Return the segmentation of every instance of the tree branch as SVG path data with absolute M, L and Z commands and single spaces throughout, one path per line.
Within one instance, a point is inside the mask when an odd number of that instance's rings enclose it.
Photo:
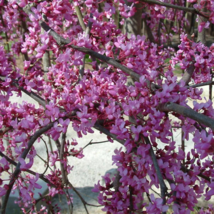
M 53 36 L 58 45 L 62 46 L 65 45 L 81 52 L 88 54 L 93 57 L 94 57 L 123 71 L 127 74 L 131 76 L 134 80 L 139 81 L 140 75 L 135 72 L 131 69 L 130 69 L 119 63 L 115 60 L 111 58 L 84 47 L 81 47 L 70 44 L 71 43 L 69 39 L 65 39 L 59 35 L 48 26 L 45 22 L 41 22 L 40 24 L 44 29 L 45 31 L 49 32 L 49 34 Z M 155 90 L 160 87 L 156 85 L 148 80 L 146 80 L 147 86 L 147 87 L 153 91 L 155 91 Z
M 211 80 L 203 83 L 200 83 L 193 85 L 190 86 L 188 87 L 195 88 L 208 85 L 214 85 L 214 81 Z
M 6 208 L 10 193 L 15 182 L 19 175 L 21 171 L 20 168 L 21 164 L 19 161 L 16 166 L 16 168 L 13 174 L 12 175 L 12 179 L 11 177 L 10 182 L 8 186 L 8 190 L 7 191 L 2 205 L 1 214 L 5 214 L 5 212 Z M 25 159 L 27 155 L 37 138 L 54 126 L 54 122 L 53 122 L 51 123 L 37 131 L 31 138 L 28 143 L 28 147 L 24 150 L 21 156 L 21 158 Z
M 192 64 L 190 65 L 189 66 L 184 73 L 184 74 L 179 83 L 183 81 L 185 82 L 185 85 L 187 85 L 190 81 L 194 71 L 195 67 L 194 68 L 194 63 L 190 63 Z
M 40 174 L 28 169 L 25 171 L 31 174 L 36 176 L 36 174 L 38 174 L 40 179 L 52 186 L 54 186 L 49 180 L 45 178 L 43 174 Z M 5 158 L 8 162 L 15 166 L 17 166 L 17 163 L 11 159 L 7 156 L 5 155 L 0 151 L 0 156 Z
M 165 112 L 167 112 L 172 111 L 184 116 L 192 119 L 198 122 L 199 123 L 203 124 L 208 127 L 210 127 L 214 132 L 214 120 L 207 116 L 197 112 L 189 108 L 179 105 L 175 103 L 170 102 L 159 106 L 158 109 L 159 110 Z
M 164 205 L 166 202 L 166 196 L 165 198 L 166 194 L 167 188 L 164 181 L 162 174 L 155 155 L 153 150 L 152 146 L 148 137 L 144 137 L 144 139 L 146 143 L 146 144 L 150 145 L 150 149 L 149 150 L 152 161 L 154 165 L 155 170 L 158 178 L 159 184 L 160 182 L 161 193 L 161 197 L 163 200 L 162 204 Z M 165 213 L 164 211 L 163 214 Z
M 76 6 L 74 7 L 79 21 L 81 28 L 82 26 L 83 31 L 87 30 L 86 29 L 86 27 L 84 23 L 82 14 L 80 10 L 79 6 Z
M 105 134 L 115 140 L 123 145 L 124 145 L 125 141 L 123 140 L 117 139 L 116 135 L 112 134 L 111 132 L 101 125 L 100 126 L 99 122 L 96 122 L 94 126 L 94 128 Z
M 23 152 L 20 157 L 24 159 L 25 159 L 27 155 L 34 143 L 37 139 L 39 137 L 47 131 L 52 128 L 55 122 L 59 120 L 55 120 L 55 121 L 49 124 L 44 127 L 43 127 L 37 131 L 35 133 L 30 139 L 27 147 Z M 20 168 L 21 164 L 19 161 L 16 166 L 16 168 L 10 180 L 10 182 L 8 186 L 8 189 L 5 196 L 4 201 L 2 205 L 1 212 L 1 214 L 5 214 L 5 212 L 6 208 L 10 193 L 15 182 L 19 175 L 21 171 Z M 76 111 L 73 111 L 72 113 L 64 117 L 65 118 L 72 116 L 74 116 L 76 113 Z
M 144 2 L 150 4 L 156 4 L 162 6 L 164 6 L 168 8 L 173 8 L 178 10 L 182 10 L 188 12 L 195 13 L 205 18 L 209 18 L 208 17 L 194 8 L 189 8 L 177 5 L 175 5 L 167 3 L 161 2 L 154 0 L 141 0 L 141 2 Z

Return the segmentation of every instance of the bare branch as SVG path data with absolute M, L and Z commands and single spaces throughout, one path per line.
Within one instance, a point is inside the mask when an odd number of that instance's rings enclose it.
M 73 190 L 78 196 L 82 202 L 83 205 L 85 209 L 87 214 L 89 214 L 88 210 L 86 205 L 96 207 L 100 207 L 103 205 L 95 205 L 87 203 L 83 197 L 81 195 L 72 184 L 68 181 L 68 183 L 69 187 L 73 189 Z
M 47 144 L 45 140 L 41 137 L 41 138 L 45 145 L 46 149 L 47 159 L 47 164 L 46 162 L 47 165 L 45 170 L 42 174 L 44 175 L 49 167 L 49 157 L 48 152 L 49 154 Z
M 74 156 L 78 155 L 80 153 L 87 147 L 90 145 L 99 144 L 108 142 L 110 141 L 104 141 L 96 142 L 92 142 L 92 140 L 81 149 L 77 152 L 70 155 Z

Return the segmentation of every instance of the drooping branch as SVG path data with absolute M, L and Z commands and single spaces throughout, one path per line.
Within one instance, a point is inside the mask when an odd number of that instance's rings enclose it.
M 179 10 L 184 10 L 182 11 L 188 12 L 195 13 L 205 18 L 210 18 L 208 17 L 199 11 L 194 8 L 190 8 L 177 5 L 175 5 L 171 4 L 158 1 L 154 0 L 141 0 L 141 2 L 144 2 L 150 4 L 154 4 L 167 7 L 167 8 L 171 8 Z
M 194 120 L 206 126 L 211 128 L 214 132 L 214 119 L 211 118 L 207 116 L 197 112 L 189 108 L 179 105 L 175 103 L 170 102 L 159 106 L 158 109 L 159 110 L 165 112 L 167 112 L 172 111 L 189 118 Z
M 62 136 L 62 140 L 60 149 L 59 154 L 60 162 L 60 166 L 62 174 L 62 181 L 63 185 L 67 183 L 67 172 L 65 170 L 63 161 L 64 157 L 64 150 L 66 139 L 66 133 L 63 133 Z
M 111 65 L 112 65 L 128 74 L 136 80 L 138 80 L 140 76 L 140 75 L 135 72 L 132 70 L 124 66 L 113 59 L 109 57 L 105 56 L 87 48 L 83 47 L 81 47 L 70 44 L 71 43 L 69 39 L 65 39 L 59 35 L 48 26 L 45 22 L 41 22 L 40 24 L 44 30 L 48 32 L 49 30 L 49 34 L 54 38 L 58 45 L 63 46 L 61 45 L 66 45 L 74 49 L 84 53 L 87 54 L 88 54 L 98 59 Z
M 159 166 L 155 155 L 153 150 L 152 146 L 148 137 L 144 137 L 144 139 L 146 143 L 146 144 L 150 145 L 150 149 L 149 150 L 152 161 L 154 165 L 155 170 L 158 178 L 159 184 L 160 182 L 161 193 L 161 197 L 163 200 L 162 204 L 164 205 L 166 202 L 166 194 L 167 188 L 165 183 Z

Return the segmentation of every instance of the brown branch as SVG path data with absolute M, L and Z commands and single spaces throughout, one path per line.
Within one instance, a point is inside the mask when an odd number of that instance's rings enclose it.
M 195 13 L 205 18 L 210 18 L 208 17 L 194 8 L 190 8 L 177 5 L 175 5 L 167 3 L 161 2 L 154 0 L 141 0 L 141 2 L 144 2 L 150 4 L 154 4 L 167 7 L 168 8 L 173 8 L 178 10 L 182 10 L 188 12 Z
M 192 119 L 206 126 L 211 128 L 214 132 L 214 119 L 211 118 L 207 116 L 197 112 L 189 108 L 179 105 L 175 103 L 170 102 L 159 106 L 158 109 L 159 110 L 165 112 L 167 112 L 172 111 L 184 116 Z

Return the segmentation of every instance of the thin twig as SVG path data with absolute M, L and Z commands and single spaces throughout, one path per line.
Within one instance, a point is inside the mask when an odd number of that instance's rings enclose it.
M 99 144 L 108 142 L 110 141 L 104 141 L 96 142 L 92 142 L 92 139 L 90 142 L 81 149 L 79 149 L 81 150 L 75 153 L 70 154 L 73 156 L 79 155 L 78 154 L 80 153 L 87 147 L 90 145 Z
M 103 205 L 97 205 L 91 204 L 86 202 L 85 200 L 81 195 L 76 189 L 69 181 L 68 183 L 69 187 L 71 187 L 71 188 L 78 196 L 82 202 L 84 204 L 90 206 L 96 207 L 100 207 Z
M 45 170 L 42 174 L 45 174 L 46 172 L 49 167 L 49 155 L 47 154 L 49 154 L 47 145 L 45 140 L 41 137 L 41 138 L 43 141 L 45 145 L 46 149 L 47 159 L 47 164 L 46 162 L 47 166 Z

